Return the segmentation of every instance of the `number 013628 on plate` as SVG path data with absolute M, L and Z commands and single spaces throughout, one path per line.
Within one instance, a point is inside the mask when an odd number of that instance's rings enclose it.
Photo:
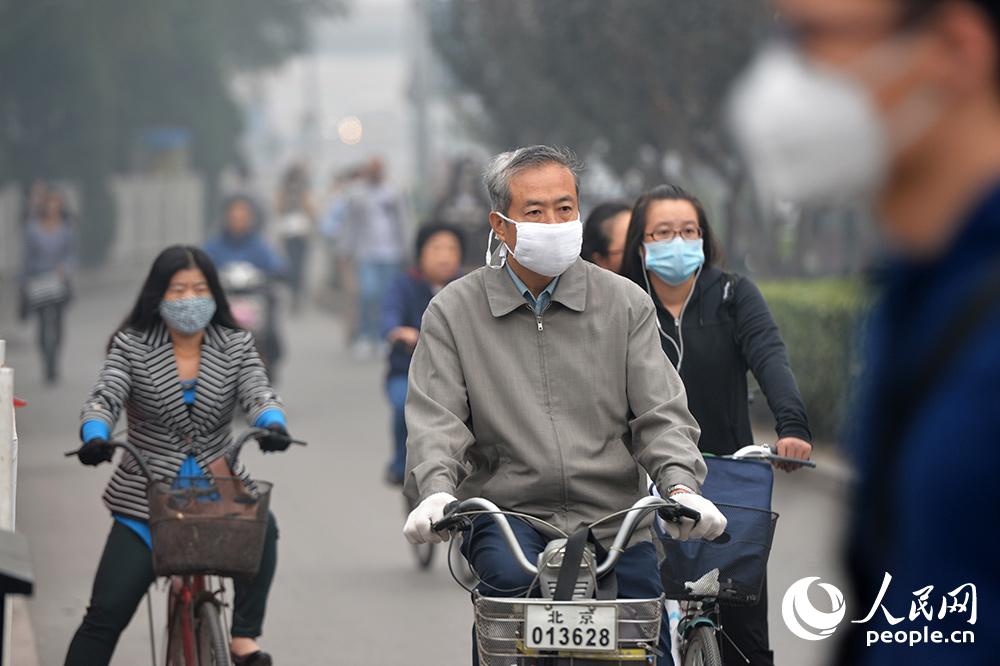
M 614 651 L 617 647 L 617 608 L 611 605 L 549 604 L 528 604 L 525 609 L 525 629 L 524 644 L 528 649 L 578 651 Z

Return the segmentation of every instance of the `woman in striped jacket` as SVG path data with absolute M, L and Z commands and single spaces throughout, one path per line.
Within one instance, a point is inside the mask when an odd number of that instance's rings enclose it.
M 234 407 L 240 406 L 254 426 L 268 429 L 270 434 L 258 439 L 263 451 L 285 450 L 289 443 L 283 408 L 269 381 L 250 334 L 236 327 L 212 261 L 199 248 L 175 245 L 163 251 L 154 262 L 130 316 L 111 339 L 105 364 L 82 413 L 80 461 L 89 466 L 112 460 L 111 432 L 123 408 L 127 415 L 129 441 L 141 450 L 156 477 L 165 478 L 207 475 L 249 477 L 241 464 L 224 455 L 232 440 L 230 429 Z M 96 575 L 89 607 L 67 653 L 66 666 L 98 666 L 108 664 L 122 629 L 126 627 L 153 579 L 145 478 L 131 455 L 122 457 L 102 498 L 113 516 L 113 524 Z M 236 580 L 231 651 L 238 666 L 268 666 L 272 658 L 257 647 L 267 596 L 275 569 L 277 530 L 273 515 L 269 517 L 265 548 L 259 572 L 251 580 Z

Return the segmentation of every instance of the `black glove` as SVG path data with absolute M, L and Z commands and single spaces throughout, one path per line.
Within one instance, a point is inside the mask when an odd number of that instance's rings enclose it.
M 268 433 L 257 437 L 260 449 L 264 452 L 286 451 L 292 442 L 285 427 L 279 424 L 272 424 L 267 427 Z
M 104 462 L 109 462 L 113 459 L 114 447 L 108 441 L 102 438 L 93 438 L 84 444 L 77 453 L 78 458 L 82 464 L 90 466 L 96 466 Z

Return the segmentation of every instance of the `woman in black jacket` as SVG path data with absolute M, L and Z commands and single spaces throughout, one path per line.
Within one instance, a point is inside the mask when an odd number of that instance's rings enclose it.
M 719 254 L 702 203 L 678 186 L 662 185 L 643 194 L 634 206 L 626 240 L 621 273 L 647 290 L 656 305 L 663 349 L 678 370 L 686 388 L 689 408 L 701 427 L 700 450 L 725 456 L 754 441 L 749 415 L 747 371 L 753 371 L 776 421 L 778 455 L 807 460 L 811 452 L 811 437 L 805 411 L 778 329 L 759 290 L 749 279 L 723 271 L 717 264 Z M 722 606 L 722 620 L 727 632 L 753 666 L 773 665 L 773 655 L 768 646 L 766 584 L 759 604 L 751 607 Z M 724 663 L 745 663 L 727 641 L 723 641 Z M 789 472 L 795 465 L 782 466 Z

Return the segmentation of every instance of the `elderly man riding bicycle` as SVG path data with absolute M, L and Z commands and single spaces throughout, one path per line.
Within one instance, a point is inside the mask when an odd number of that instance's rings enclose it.
M 700 513 L 700 521 L 683 520 L 669 527 L 676 538 L 713 538 L 724 532 L 726 520 L 713 504 L 698 494 L 707 469 L 696 444 L 700 430 L 688 410 L 683 384 L 660 348 L 652 301 L 636 284 L 579 259 L 582 238 L 575 156 L 563 149 L 536 145 L 496 156 L 484 176 L 491 201 L 490 224 L 500 246 L 486 256 L 486 266 L 452 283 L 437 295 L 424 314 L 421 339 L 413 357 L 406 417 L 409 434 L 405 490 L 421 501 L 408 518 L 403 532 L 412 543 L 440 541 L 448 536 L 430 529 L 456 497 L 484 496 L 503 508 L 541 519 L 570 534 L 612 512 L 632 505 L 647 493 L 646 472 L 662 494 Z M 481 579 L 480 592 L 494 597 L 528 593 L 533 581 L 515 561 L 490 516 L 480 516 L 462 549 Z M 650 531 L 641 528 L 623 551 L 615 569 L 618 596 L 623 599 L 656 598 L 663 593 Z M 510 522 L 526 556 L 537 557 L 553 537 L 543 527 L 516 519 Z M 594 529 L 593 541 L 606 548 L 622 522 L 619 518 Z M 669 647 L 669 631 L 661 631 L 661 649 Z

